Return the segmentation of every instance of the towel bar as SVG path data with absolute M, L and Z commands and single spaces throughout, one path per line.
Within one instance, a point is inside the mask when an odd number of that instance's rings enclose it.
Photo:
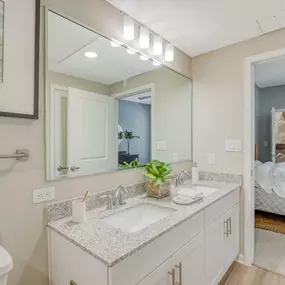
M 20 161 L 25 161 L 29 159 L 29 151 L 24 149 L 17 149 L 15 154 L 7 154 L 1 155 L 0 153 L 0 159 L 9 159 L 14 158 Z

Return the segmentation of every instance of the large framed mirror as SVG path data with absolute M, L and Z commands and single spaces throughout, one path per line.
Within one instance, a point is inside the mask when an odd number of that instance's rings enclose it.
M 47 180 L 54 179 L 107 172 L 142 167 L 152 159 L 158 159 L 167 162 L 174 162 L 191 160 L 192 138 L 192 81 L 186 77 L 141 55 L 132 49 L 128 48 L 113 40 L 107 38 L 53 11 L 46 9 L 45 18 L 46 87 L 47 157 Z

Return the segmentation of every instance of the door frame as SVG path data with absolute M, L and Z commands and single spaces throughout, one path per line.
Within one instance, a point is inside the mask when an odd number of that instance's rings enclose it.
M 245 265 L 251 266 L 254 260 L 255 240 L 255 224 L 254 220 L 255 214 L 255 203 L 254 172 L 254 141 L 255 121 L 254 117 L 255 113 L 254 109 L 255 105 L 254 90 L 255 92 L 254 75 L 254 64 L 274 59 L 285 56 L 285 48 L 272 51 L 248 57 L 244 59 L 244 218 L 244 261 Z
M 150 84 L 141 85 L 141 86 L 133 88 L 128 89 L 121 92 L 115 93 L 109 96 L 119 100 L 120 99 L 132 96 L 133 95 L 149 90 L 150 90 L 152 95 L 151 108 L 151 160 L 156 149 L 155 140 L 155 135 L 154 128 L 155 122 L 154 118 L 155 100 L 154 101 L 155 95 L 155 85 L 154 83 L 150 83 Z

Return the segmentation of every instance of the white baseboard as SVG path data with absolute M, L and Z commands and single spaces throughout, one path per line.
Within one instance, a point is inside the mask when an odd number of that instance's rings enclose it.
M 243 254 L 239 254 L 237 258 L 236 257 L 236 262 L 243 264 L 245 263 L 244 255 Z

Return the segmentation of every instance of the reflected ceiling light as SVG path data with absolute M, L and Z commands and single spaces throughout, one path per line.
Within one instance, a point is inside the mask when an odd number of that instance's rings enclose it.
M 161 66 L 161 63 L 155 60 L 153 60 L 153 66 Z
M 88 58 L 93 59 L 97 57 L 98 56 L 97 53 L 93 52 L 85 52 L 84 55 Z
M 111 41 L 111 45 L 112 47 L 116 47 L 123 46 L 121 45 L 123 44 L 118 41 L 112 38 Z
M 149 48 L 150 42 L 150 35 L 149 30 L 145 27 L 140 27 L 139 43 L 140 47 L 144 49 Z
M 146 61 L 150 59 L 146 56 L 141 54 L 140 57 L 141 60 Z
M 169 43 L 169 44 L 166 45 L 165 50 L 165 61 L 170 62 L 172 62 L 174 59 L 174 49 L 173 45 Z
M 137 51 L 131 48 L 127 48 L 127 52 L 130 54 L 134 54 L 138 52 Z
M 134 20 L 130 17 L 126 15 L 124 17 L 124 24 L 123 33 L 124 39 L 129 40 L 133 40 L 135 37 L 135 25 Z
M 163 44 L 162 42 L 162 38 L 156 35 L 155 35 L 153 39 L 153 54 L 156 55 L 161 55 L 162 53 Z

